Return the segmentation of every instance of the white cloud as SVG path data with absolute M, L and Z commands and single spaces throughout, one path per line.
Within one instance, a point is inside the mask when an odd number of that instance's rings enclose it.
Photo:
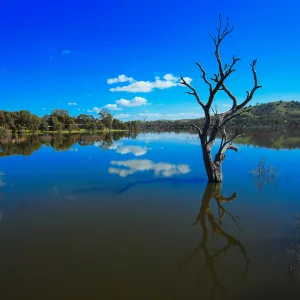
M 169 73 L 167 74 L 163 77 L 163 78 L 168 81 L 177 81 L 178 79 L 178 78 L 173 76 L 173 75 Z
M 114 92 L 118 92 L 116 91 L 123 92 L 151 92 L 153 89 L 151 82 L 147 81 L 148 82 L 142 81 L 136 81 L 138 82 L 133 82 L 133 83 L 127 86 L 122 86 L 124 87 L 117 86 L 119 87 L 109 89 L 109 91 Z
M 88 113 L 92 113 L 94 111 L 92 110 L 87 110 Z
M 123 75 L 120 75 L 116 78 L 112 78 L 107 80 L 107 83 L 110 84 L 118 83 L 123 82 L 133 82 L 134 80 L 133 78 L 129 77 L 125 76 L 127 75 L 121 74 Z
M 118 114 L 114 117 L 119 118 L 127 118 L 131 115 L 129 114 Z
M 156 163 L 150 160 L 135 160 L 115 161 L 111 161 L 111 164 L 120 167 L 124 167 L 127 169 L 121 168 L 112 167 L 108 169 L 109 173 L 118 175 L 122 177 L 125 177 L 129 175 L 137 172 L 146 171 L 154 171 L 155 175 L 158 176 L 170 177 L 174 175 L 186 174 L 191 171 L 188 165 L 184 164 L 173 164 L 162 162 Z
M 101 110 L 101 108 L 95 107 L 91 110 L 86 111 L 89 112 L 94 112 L 99 113 Z
M 128 107 L 138 107 L 143 105 L 147 105 L 148 104 L 146 99 L 141 97 L 135 97 L 131 100 L 128 100 L 124 99 L 116 100 L 116 103 L 121 106 Z
M 115 88 L 111 88 L 110 91 L 113 92 L 135 92 L 133 93 L 140 92 L 151 92 L 155 89 L 165 89 L 180 85 L 181 86 L 180 82 L 180 78 L 178 77 L 173 76 L 173 75 L 169 73 L 165 75 L 164 75 L 162 80 L 159 76 L 155 77 L 155 81 L 151 82 L 152 81 L 137 81 L 133 79 L 132 78 L 131 84 L 130 84 L 126 86 L 118 86 Z M 191 83 L 192 79 L 188 77 L 185 77 L 186 82 Z M 119 82 L 116 77 L 115 79 L 111 79 L 115 82 Z
M 72 106 L 76 106 L 78 104 L 75 102 L 69 102 L 68 105 Z
M 110 110 L 122 110 L 122 108 L 118 107 L 117 104 L 108 104 L 103 107 L 106 108 Z
M 122 146 L 118 148 L 116 152 L 122 154 L 122 155 L 130 153 L 134 154 L 136 156 L 141 156 L 146 154 L 148 149 L 147 147 L 133 146 Z
M 183 79 L 187 82 L 185 83 L 190 84 L 192 80 L 191 78 L 187 77 L 183 77 Z M 181 86 L 186 86 L 180 83 L 178 84 Z
M 42 108 L 42 110 L 46 110 L 46 108 Z
M 152 120 L 163 120 L 161 119 L 168 120 L 172 120 L 187 119 L 191 119 L 200 118 L 204 116 L 203 113 L 190 112 L 174 113 L 152 113 L 146 112 L 144 113 L 140 113 L 136 116 L 145 118 L 144 117 L 148 118 Z

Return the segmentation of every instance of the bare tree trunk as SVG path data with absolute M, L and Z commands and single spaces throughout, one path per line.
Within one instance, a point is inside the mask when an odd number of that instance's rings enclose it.
M 208 179 L 209 182 L 222 182 L 223 178 L 222 169 L 222 161 L 220 160 L 215 162 L 212 158 L 211 150 L 211 146 L 206 145 L 206 143 L 201 141 L 202 150 L 203 158 L 204 163 Z

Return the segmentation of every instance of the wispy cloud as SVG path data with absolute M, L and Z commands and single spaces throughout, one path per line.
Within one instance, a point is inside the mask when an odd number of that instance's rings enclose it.
M 1 171 L 0 172 L 0 188 L 5 186 L 6 184 L 4 181 L 4 179 L 5 173 Z
M 66 49 L 64 50 L 62 50 L 61 53 L 63 55 L 69 55 L 74 51 Z
M 81 54 L 81 52 L 76 50 L 69 49 L 65 49 L 61 51 L 61 55 L 66 56 L 72 55 L 76 55 Z
M 77 103 L 75 102 L 69 102 L 68 105 L 71 106 L 77 106 Z
M 110 84 L 119 83 L 128 82 L 132 82 L 135 80 L 131 77 L 127 77 L 126 75 L 122 74 L 115 78 L 111 78 L 107 80 L 107 83 Z
M 117 104 L 108 104 L 103 107 L 104 108 L 111 110 L 116 110 L 114 111 L 118 110 L 122 110 L 122 108 L 118 107 Z
M 170 143 L 187 143 L 188 140 L 190 144 L 199 146 L 199 138 L 197 134 L 183 133 L 168 132 L 164 132 L 162 133 L 154 133 L 140 134 L 135 138 L 139 141 L 145 142 L 146 144 L 150 143 L 154 141 L 167 141 Z
M 115 117 L 119 119 L 122 118 L 127 118 L 131 115 L 129 114 L 117 114 Z
M 169 73 L 165 75 L 164 75 L 162 79 L 159 77 L 155 77 L 155 81 L 138 81 L 130 77 L 131 80 L 125 80 L 131 82 L 129 85 L 125 86 L 118 86 L 114 88 L 113 88 L 108 89 L 112 92 L 131 92 L 135 93 L 140 92 L 145 92 L 143 93 L 151 92 L 155 89 L 165 89 L 177 86 L 179 85 L 182 86 L 182 84 L 180 84 L 180 78 Z M 121 75 L 117 78 L 107 80 L 109 84 L 121 82 L 118 79 Z M 185 77 L 186 82 L 191 83 L 192 79 L 188 77 Z M 125 75 L 124 76 L 127 78 Z M 121 81 L 124 82 L 126 81 Z
M 45 111 L 46 109 L 47 108 L 43 108 L 41 109 Z
M 147 112 L 143 113 L 140 113 L 136 116 L 139 117 L 144 117 L 149 118 L 153 120 L 157 120 L 161 119 L 170 120 L 185 119 L 189 119 L 200 118 L 204 116 L 203 113 L 188 112 L 176 113 L 152 113 Z
M 118 167 L 111 167 L 108 169 L 109 173 L 118 175 L 122 177 L 125 177 L 129 175 L 137 172 L 148 171 L 154 171 L 155 175 L 158 176 L 170 177 L 174 175 L 187 174 L 191 171 L 188 165 L 184 164 L 173 164 L 162 162 L 156 163 L 150 160 L 127 160 L 123 161 L 111 161 L 111 164 Z M 120 167 L 126 167 L 124 168 L 118 168 Z
M 152 113 L 147 112 L 143 113 L 139 113 L 138 116 L 145 117 L 150 117 L 159 118 L 163 116 L 163 114 L 159 113 Z
M 92 112 L 99 113 L 100 112 L 102 108 L 95 107 L 91 110 L 87 110 L 87 112 Z

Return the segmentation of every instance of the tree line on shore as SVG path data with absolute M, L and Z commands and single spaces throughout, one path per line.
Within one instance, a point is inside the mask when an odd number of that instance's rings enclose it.
M 192 129 L 194 124 L 198 126 L 203 126 L 205 119 L 201 118 L 194 120 L 168 120 L 142 121 L 140 120 L 123 122 L 111 115 L 108 111 L 104 109 L 99 112 L 98 117 L 86 114 L 81 114 L 76 117 L 70 116 L 67 110 L 54 109 L 50 115 L 46 115 L 40 118 L 26 110 L 22 110 L 18 112 L 0 111 L 0 137 L 1 135 L 1 130 L 10 130 L 15 134 L 19 134 L 25 131 L 30 133 L 45 132 L 61 132 L 65 131 L 70 132 L 83 131 L 88 132 L 118 130 L 141 131 L 171 131 Z M 249 105 L 250 111 L 236 118 L 229 122 L 229 126 L 239 126 L 246 123 L 249 126 L 267 126 L 267 127 L 291 125 L 300 126 L 300 102 L 296 101 L 278 101 L 261 104 L 257 104 L 253 106 Z
M 57 109 L 53 109 L 50 115 L 46 115 L 42 117 L 39 117 L 26 110 L 17 111 L 17 112 L 0 111 L 0 129 L 5 130 L 11 130 L 13 134 L 21 134 L 23 131 L 32 133 L 43 132 L 61 132 L 66 131 L 70 132 L 82 130 L 82 129 L 87 132 L 94 132 L 100 130 L 126 130 L 135 131 L 137 128 L 137 121 L 131 121 L 123 122 L 112 116 L 108 110 L 103 109 L 98 113 L 98 117 L 94 117 L 93 115 L 81 114 L 76 117 L 70 116 L 68 110 Z

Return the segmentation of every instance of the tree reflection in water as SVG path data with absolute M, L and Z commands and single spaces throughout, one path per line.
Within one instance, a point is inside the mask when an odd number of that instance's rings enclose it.
M 108 149 L 117 141 L 123 137 L 131 137 L 131 132 L 113 132 L 111 133 L 103 133 L 91 135 L 81 134 L 67 134 L 45 135 L 24 135 L 20 137 L 14 139 L 10 138 L 6 138 L 0 139 L 0 157 L 3 157 L 13 155 L 19 155 L 30 156 L 33 152 L 37 151 L 43 146 L 49 146 L 58 151 L 63 151 L 68 150 L 77 143 L 81 146 L 87 146 L 92 145 L 96 142 L 100 144 L 100 149 L 104 151 Z M 136 134 L 134 134 L 133 137 L 134 138 Z
M 203 252 L 205 261 L 203 269 L 200 271 L 199 280 L 199 284 L 201 284 L 201 279 L 208 269 L 213 279 L 213 284 L 210 296 L 211 299 L 217 290 L 224 293 L 225 289 L 219 278 L 215 264 L 216 264 L 216 259 L 226 252 L 229 249 L 233 246 L 238 247 L 245 261 L 245 266 L 242 275 L 243 280 L 245 280 L 250 261 L 244 246 L 240 241 L 233 236 L 227 233 L 222 227 L 224 217 L 226 216 L 230 217 L 237 227 L 240 229 L 237 219 L 237 217 L 233 216 L 222 204 L 226 202 L 230 202 L 236 198 L 236 193 L 234 193 L 229 197 L 224 197 L 221 192 L 222 183 L 208 183 L 203 196 L 199 213 L 196 219 L 196 223 L 192 224 L 195 225 L 200 224 L 203 234 L 200 243 L 180 266 L 183 267 L 191 262 L 199 252 Z M 210 251 L 207 244 L 208 242 L 208 235 L 210 228 L 214 234 L 224 238 L 226 242 L 225 246 L 217 250 Z M 215 217 L 212 211 L 211 206 L 213 198 L 216 202 L 218 211 L 218 218 Z

